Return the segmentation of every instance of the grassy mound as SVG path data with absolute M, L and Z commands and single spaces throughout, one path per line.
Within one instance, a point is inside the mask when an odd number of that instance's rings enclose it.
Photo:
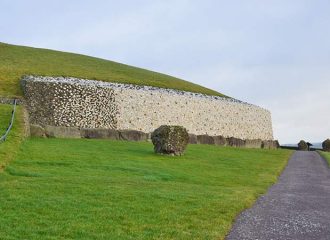
M 19 81 L 22 75 L 29 74 L 47 76 L 68 76 L 82 78 L 124 83 L 128 83 L 140 85 L 148 85 L 157 87 L 168 88 L 220 96 L 225 95 L 190 82 L 173 77 L 167 75 L 106 60 L 83 55 L 63 52 L 51 50 L 12 45 L 0 43 L 0 96 L 20 96 L 22 93 L 19 85 Z
M 0 142 L 0 173 L 5 165 L 13 159 L 19 150 L 19 146 L 22 141 L 24 137 L 24 125 L 23 120 L 22 111 L 21 107 L 17 107 L 14 124 L 12 129 L 5 142 Z M 0 104 L 0 137 L 4 134 L 9 124 L 11 118 L 11 114 L 13 107 L 12 105 L 8 105 Z
M 250 206 L 260 194 L 264 193 L 269 186 L 276 181 L 278 175 L 286 164 L 291 152 L 286 150 L 239 149 L 204 145 L 189 145 L 186 154 L 179 158 L 154 155 L 151 143 L 139 143 L 101 140 L 65 139 L 31 139 L 24 142 L 15 161 L 11 162 L 0 176 L 0 239 L 177 239 L 223 239 L 229 230 L 236 215 L 242 210 Z

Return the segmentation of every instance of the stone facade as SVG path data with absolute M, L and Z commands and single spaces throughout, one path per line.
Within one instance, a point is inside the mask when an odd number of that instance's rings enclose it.
M 22 84 L 25 95 L 26 104 L 30 115 L 30 120 L 32 124 L 69 127 L 86 128 L 95 128 L 125 130 L 135 130 L 148 133 L 162 125 L 177 125 L 184 126 L 190 134 L 229 137 L 241 139 L 273 140 L 271 116 L 270 112 L 260 107 L 233 99 L 220 97 L 153 87 L 110 83 L 98 81 L 78 79 L 74 78 L 25 76 L 22 80 Z

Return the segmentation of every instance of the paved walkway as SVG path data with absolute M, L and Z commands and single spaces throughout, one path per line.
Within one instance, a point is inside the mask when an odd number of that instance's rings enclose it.
M 315 152 L 301 152 L 297 151 L 292 157 L 283 173 L 280 177 L 278 182 L 270 188 L 267 194 L 259 198 L 252 208 L 241 213 L 238 217 L 230 233 L 227 237 L 227 240 L 251 240 L 249 239 L 270 240 L 280 239 L 287 240 L 330 240 L 330 171 L 325 161 Z

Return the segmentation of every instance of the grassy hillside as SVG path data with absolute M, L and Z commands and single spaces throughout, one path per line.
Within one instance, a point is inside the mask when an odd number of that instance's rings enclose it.
M 274 182 L 286 163 L 291 152 L 286 150 L 239 149 L 204 145 L 190 145 L 186 155 L 179 157 L 168 157 L 153 154 L 151 143 L 138 143 L 102 140 L 66 139 L 28 139 L 22 145 L 16 160 L 10 163 L 0 177 L 0 239 L 178 239 L 223 239 L 229 230 L 236 215 L 243 209 L 248 207 Z
M 19 84 L 19 80 L 22 75 L 28 74 L 48 76 L 68 76 L 81 78 L 133 84 L 142 85 L 147 85 L 166 88 L 176 89 L 213 95 L 223 96 L 222 94 L 195 84 L 173 77 L 163 74 L 102 59 L 76 54 L 50 50 L 19 46 L 0 43 L 0 96 L 20 96 L 22 93 Z
M 0 173 L 5 165 L 13 159 L 18 151 L 20 143 L 22 142 L 24 133 L 24 127 L 23 120 L 22 111 L 21 107 L 17 107 L 16 115 L 14 124 L 12 129 L 5 142 L 0 142 Z M 11 114 L 13 107 L 12 105 L 8 105 L 0 104 L 0 137 L 4 134 L 7 128 L 11 118 Z

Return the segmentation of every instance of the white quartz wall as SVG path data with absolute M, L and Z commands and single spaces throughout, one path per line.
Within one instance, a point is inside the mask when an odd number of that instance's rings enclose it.
M 222 99 L 207 98 L 190 95 L 182 95 L 165 92 L 145 91 L 134 89 L 115 89 L 115 100 L 118 107 L 117 129 L 134 129 L 146 132 L 151 132 L 156 128 L 164 124 L 171 125 L 180 125 L 186 127 L 189 132 L 198 135 L 206 134 L 212 136 L 221 135 L 225 137 L 234 137 L 242 139 L 254 139 L 273 140 L 271 115 L 269 111 L 253 105 Z

